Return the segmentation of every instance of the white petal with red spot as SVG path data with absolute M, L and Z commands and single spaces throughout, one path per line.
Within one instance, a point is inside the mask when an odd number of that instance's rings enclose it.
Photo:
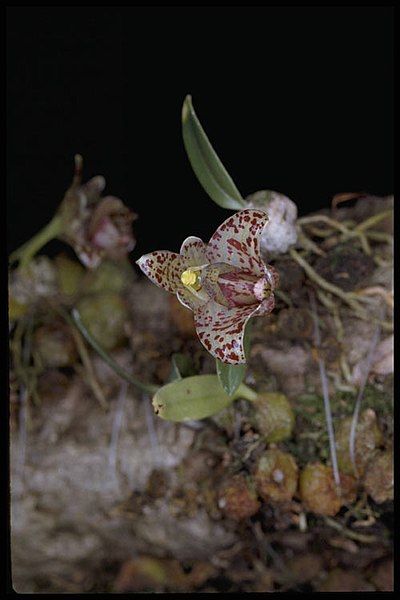
M 207 261 L 206 256 L 206 252 L 207 246 L 199 237 L 191 236 L 186 238 L 182 244 L 180 251 L 181 255 L 190 259 L 190 266 L 198 266 L 206 264 Z
M 258 309 L 258 305 L 250 305 L 241 307 L 227 308 L 218 304 L 213 300 L 210 301 L 194 311 L 195 326 L 199 339 L 207 350 L 216 358 L 226 363 L 235 364 L 245 363 L 246 361 L 243 342 L 245 327 L 248 320 Z
M 188 259 L 170 251 L 155 251 L 141 257 L 137 262 L 138 265 L 145 274 L 154 283 L 172 293 L 175 293 L 183 288 L 181 281 L 181 275 L 188 265 Z
M 207 247 L 206 256 L 209 263 L 220 262 L 224 262 L 238 267 L 242 270 L 249 271 L 261 276 L 264 272 L 265 267 L 260 255 L 260 238 L 262 231 L 268 220 L 267 213 L 259 210 L 248 209 L 239 212 L 230 217 L 219 227 L 211 238 Z

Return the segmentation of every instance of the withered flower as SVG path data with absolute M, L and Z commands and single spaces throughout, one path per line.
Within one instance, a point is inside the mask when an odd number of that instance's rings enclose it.
M 105 179 L 101 176 L 92 177 L 86 184 L 82 184 L 82 159 L 81 155 L 75 155 L 75 173 L 71 186 L 67 191 L 58 212 L 62 222 L 59 238 L 65 241 L 72 246 L 83 264 L 90 269 L 94 268 L 106 257 L 116 260 L 122 259 L 134 248 L 136 241 L 131 230 L 131 223 L 137 216 L 120 199 L 113 196 L 100 197 L 106 185 Z

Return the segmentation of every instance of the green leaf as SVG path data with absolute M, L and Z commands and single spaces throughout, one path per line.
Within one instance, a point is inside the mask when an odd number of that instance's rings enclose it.
M 191 96 L 189 94 L 185 99 L 182 110 L 182 130 L 184 143 L 186 151 L 193 169 L 199 181 L 204 189 L 215 203 L 224 208 L 239 210 L 245 207 L 245 203 L 240 193 L 214 150 L 197 117 L 192 104 Z
M 216 359 L 216 368 L 218 377 L 221 385 L 227 394 L 232 397 L 245 377 L 247 364 L 233 365 L 228 364 Z M 250 348 L 251 320 L 247 322 L 244 337 L 244 347 L 246 358 L 249 354 Z
M 251 400 L 256 400 L 257 394 L 243 384 L 239 386 L 234 396 L 229 397 L 222 388 L 216 375 L 198 375 L 176 380 L 159 389 L 154 396 L 152 403 L 156 414 L 166 420 L 178 422 L 202 419 L 212 416 L 227 407 L 235 398 L 242 397 Z
M 186 355 L 179 353 L 174 353 L 171 357 L 171 370 L 168 381 L 171 382 L 177 379 L 181 379 L 195 374 L 195 370 L 192 362 L 190 358 Z
M 246 372 L 247 364 L 234 365 L 226 364 L 216 358 L 216 366 L 218 378 L 221 385 L 230 398 L 235 392 L 243 380 Z

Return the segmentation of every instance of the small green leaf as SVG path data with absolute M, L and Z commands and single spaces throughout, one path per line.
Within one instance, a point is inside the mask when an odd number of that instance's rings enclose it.
M 257 394 L 242 383 L 234 395 L 230 398 L 222 388 L 216 375 L 197 375 L 190 377 L 176 380 L 159 389 L 154 396 L 152 403 L 156 414 L 166 420 L 178 422 L 203 419 L 216 414 L 228 406 L 235 398 L 242 397 L 251 400 L 256 400 Z
M 190 358 L 186 355 L 179 353 L 174 353 L 171 357 L 171 370 L 170 375 L 168 381 L 171 382 L 177 379 L 181 379 L 195 374 L 195 370 L 192 362 Z
M 242 382 L 245 376 L 247 364 L 233 365 L 228 364 L 216 359 L 216 368 L 218 377 L 221 385 L 225 391 L 230 396 L 232 396 Z M 244 348 L 246 357 L 248 357 L 250 350 L 251 321 L 248 321 L 245 331 L 244 338 Z
M 193 169 L 199 181 L 212 200 L 221 207 L 230 209 L 239 210 L 246 205 L 241 195 L 213 148 L 198 119 L 193 107 L 191 98 L 188 94 L 185 99 L 182 110 L 182 126 L 183 138 L 186 151 Z
M 226 364 L 216 358 L 216 364 L 217 374 L 221 385 L 230 398 L 235 392 L 243 380 L 246 372 L 246 364 L 234 365 Z

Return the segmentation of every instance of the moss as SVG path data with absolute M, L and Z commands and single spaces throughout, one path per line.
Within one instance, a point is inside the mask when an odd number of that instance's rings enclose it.
M 323 398 L 316 394 L 303 394 L 291 403 L 296 416 L 296 427 L 294 433 L 294 439 L 284 442 L 287 448 L 301 465 L 314 460 L 326 460 L 329 456 L 329 441 L 326 426 Z M 386 433 L 390 432 L 392 428 L 393 398 L 390 390 L 380 389 L 374 385 L 367 385 L 364 392 L 362 403 L 362 410 L 372 409 L 376 412 L 379 425 L 383 422 Z M 357 396 L 353 393 L 338 391 L 330 400 L 335 428 L 341 420 L 352 416 Z
M 380 417 L 391 415 L 393 411 L 393 399 L 392 395 L 388 390 L 380 389 L 376 386 L 372 385 L 367 385 L 365 388 L 362 401 L 362 405 L 363 409 L 372 408 Z M 333 399 L 333 400 L 338 406 L 343 407 L 342 410 L 347 414 L 352 414 L 356 398 L 354 394 L 346 392 L 337 392 Z
M 364 392 L 362 402 L 363 409 L 372 408 L 378 415 L 385 416 L 392 413 L 392 396 L 388 390 L 380 389 L 373 385 L 366 385 Z M 324 416 L 324 406 L 322 396 L 315 394 L 305 394 L 298 397 L 294 407 L 295 412 L 311 421 L 320 421 Z M 330 399 L 332 413 L 334 417 L 345 417 L 353 414 L 354 407 L 356 400 L 356 393 L 338 391 Z

